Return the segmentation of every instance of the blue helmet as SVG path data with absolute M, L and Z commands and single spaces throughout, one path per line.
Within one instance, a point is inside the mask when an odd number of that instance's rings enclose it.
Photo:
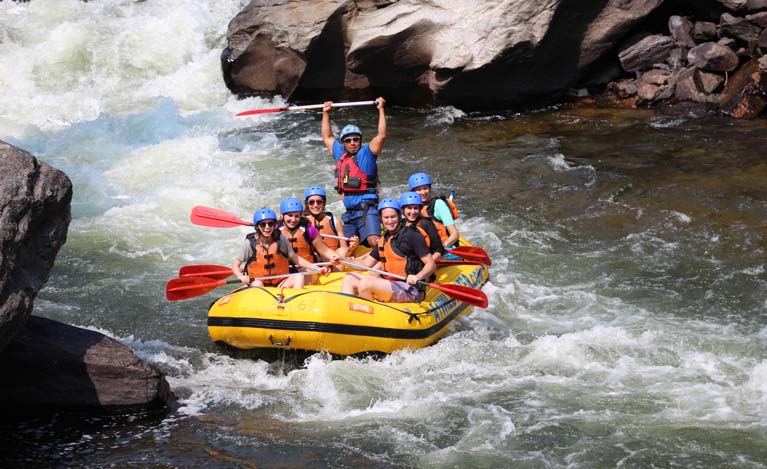
M 280 204 L 280 213 L 284 215 L 284 214 L 294 212 L 303 212 L 303 206 L 300 200 L 296 198 L 287 198 L 282 200 Z
M 393 208 L 399 212 L 401 212 L 401 208 L 400 204 L 396 199 L 392 198 L 384 198 L 379 202 L 378 207 L 379 212 L 386 208 Z
M 277 217 L 276 213 L 272 209 L 264 207 L 264 208 L 259 209 L 254 213 L 253 222 L 255 226 L 260 222 L 266 220 L 275 220 L 276 222 Z
M 304 193 L 304 200 L 308 199 L 311 196 L 316 195 L 320 196 L 324 199 L 326 199 L 326 194 L 325 190 L 320 186 L 316 185 L 315 186 L 311 186 L 306 189 Z
M 360 135 L 361 137 L 361 132 L 359 128 L 355 125 L 349 124 L 342 128 L 340 135 L 340 139 L 343 139 L 346 135 L 355 134 Z
M 430 177 L 425 173 L 421 172 L 419 173 L 415 173 L 410 176 L 408 180 L 408 184 L 411 191 L 412 190 L 417 187 L 424 185 L 431 185 L 432 183 Z
M 422 206 L 423 204 L 422 200 L 419 194 L 415 192 L 410 191 L 408 192 L 404 192 L 400 197 L 399 204 L 403 207 L 407 205 L 415 205 Z

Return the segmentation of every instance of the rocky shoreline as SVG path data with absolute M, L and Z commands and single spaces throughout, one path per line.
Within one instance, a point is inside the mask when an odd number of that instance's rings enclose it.
M 0 387 L 0 408 L 6 418 L 69 412 L 92 414 L 108 414 L 149 410 L 165 409 L 176 400 L 164 376 L 158 369 L 141 361 L 129 348 L 100 333 L 66 325 L 49 319 L 32 316 L 34 299 L 47 280 L 59 249 L 65 243 L 71 216 L 72 183 L 64 173 L 35 158 L 32 154 L 0 141 L 0 262 L 0 374 L 5 377 Z
M 293 101 L 385 95 L 391 102 L 412 105 L 452 105 L 468 110 L 533 108 L 562 102 L 576 96 L 627 107 L 694 102 L 738 118 L 752 118 L 760 114 L 767 103 L 767 58 L 767 0 L 649 0 L 640 2 L 610 1 L 587 5 L 578 2 L 513 0 L 488 3 L 436 0 L 414 3 L 394 0 L 318 0 L 309 8 L 299 0 L 254 0 L 228 24 L 228 46 L 221 54 L 224 80 L 231 91 L 240 95 L 281 95 Z

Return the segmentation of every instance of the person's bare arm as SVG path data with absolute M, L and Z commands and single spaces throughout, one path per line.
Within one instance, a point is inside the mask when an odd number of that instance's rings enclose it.
M 332 107 L 332 101 L 326 101 L 323 106 L 322 123 L 321 130 L 322 138 L 323 142 L 331 155 L 332 157 L 333 151 L 333 145 L 335 141 L 335 138 L 332 133 L 332 128 L 331 128 L 329 112 Z
M 379 119 L 378 124 L 377 135 L 370 140 L 369 147 L 372 153 L 377 156 L 380 154 L 383 149 L 387 136 L 387 127 L 384 109 L 385 101 L 381 96 L 375 100 L 378 102 Z

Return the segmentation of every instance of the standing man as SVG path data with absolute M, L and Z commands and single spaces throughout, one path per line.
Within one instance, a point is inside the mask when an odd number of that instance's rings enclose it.
M 361 243 L 371 247 L 376 246 L 380 233 L 380 218 L 377 210 L 378 198 L 377 188 L 378 184 L 377 157 L 383 149 L 386 138 L 387 127 L 384 110 L 385 100 L 381 97 L 376 99 L 379 116 L 377 134 L 368 144 L 362 145 L 362 136 L 359 127 L 349 124 L 342 128 L 339 141 L 335 139 L 331 129 L 329 113 L 332 107 L 332 101 L 324 102 L 321 130 L 323 141 L 330 154 L 336 161 L 337 191 L 341 194 L 346 212 L 342 215 L 343 229 L 346 236 L 359 238 Z

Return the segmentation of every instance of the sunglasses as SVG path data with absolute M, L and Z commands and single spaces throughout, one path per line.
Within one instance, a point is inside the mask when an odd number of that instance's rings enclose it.
M 306 201 L 307 205 L 312 206 L 316 205 L 320 205 L 324 204 L 325 201 L 322 199 L 310 199 Z
M 349 138 L 345 138 L 342 140 L 344 143 L 359 142 L 361 139 L 361 137 L 347 137 Z
M 275 226 L 277 222 L 273 221 L 266 221 L 264 222 L 259 222 L 257 225 L 258 227 L 263 228 L 270 228 Z

